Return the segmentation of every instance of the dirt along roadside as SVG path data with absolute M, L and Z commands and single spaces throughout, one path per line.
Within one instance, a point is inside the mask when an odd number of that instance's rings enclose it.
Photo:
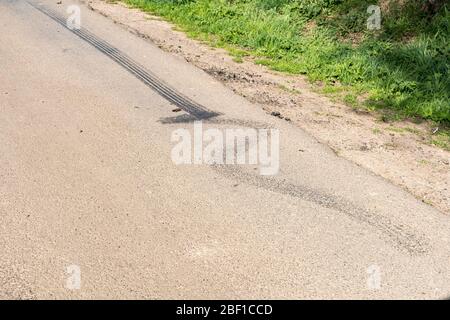
M 301 128 L 320 141 L 330 146 L 338 155 L 372 171 L 407 190 L 422 201 L 432 205 L 445 214 L 450 215 L 450 152 L 430 144 L 435 127 L 429 123 L 418 124 L 407 121 L 401 121 L 388 123 L 381 120 L 379 115 L 360 112 L 317 93 L 316 88 L 300 76 L 293 76 L 277 73 L 259 65 L 254 64 L 251 58 L 246 58 L 237 63 L 224 49 L 212 48 L 205 44 L 189 38 L 182 32 L 175 30 L 173 25 L 159 18 L 129 7 L 119 2 L 113 3 L 102 0 L 80 0 L 91 9 L 109 18 L 129 31 L 154 43 L 164 50 L 179 56 L 200 68 L 229 87 L 236 93 L 259 105 L 268 113 L 284 119 Z

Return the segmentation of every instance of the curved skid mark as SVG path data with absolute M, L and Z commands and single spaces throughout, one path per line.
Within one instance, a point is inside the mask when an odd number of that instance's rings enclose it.
M 355 205 L 345 199 L 329 194 L 323 191 L 310 188 L 310 187 L 298 185 L 283 180 L 279 180 L 246 172 L 238 166 L 216 165 L 213 168 L 219 173 L 230 179 L 255 186 L 255 187 L 301 199 L 310 202 L 314 203 L 322 207 L 338 211 L 356 220 L 364 223 L 378 230 L 388 237 L 396 247 L 404 250 L 412 255 L 423 254 L 429 252 L 429 245 L 424 236 L 417 235 L 417 232 L 405 226 L 396 223 L 387 217 L 379 215 L 368 210 Z

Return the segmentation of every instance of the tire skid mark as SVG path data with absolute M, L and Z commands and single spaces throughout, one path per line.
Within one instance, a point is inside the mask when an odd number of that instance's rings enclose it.
M 353 219 L 366 224 L 374 228 L 379 231 L 390 240 L 396 248 L 401 249 L 411 255 L 417 255 L 426 254 L 430 249 L 430 245 L 423 235 L 419 235 L 416 231 L 403 225 L 397 223 L 385 216 L 380 215 L 358 206 L 345 199 L 325 192 L 321 190 L 317 190 L 307 186 L 297 185 L 287 181 L 253 174 L 243 170 L 240 166 L 220 165 L 214 165 L 214 170 L 227 178 L 273 192 L 297 198 L 306 201 L 314 203 L 322 207 L 340 212 L 348 216 Z
M 271 129 L 275 128 L 275 126 L 266 122 L 248 120 L 232 118 L 223 117 L 219 115 L 218 117 L 203 120 L 203 124 L 212 124 L 220 126 L 226 125 L 230 125 L 239 127 L 243 128 L 260 129 Z M 183 114 L 178 116 L 160 118 L 158 121 L 159 122 L 166 125 L 177 124 L 195 123 L 194 122 L 199 120 L 198 119 L 188 114 Z
M 71 29 L 67 27 L 66 19 L 57 12 L 42 5 L 27 1 L 32 6 L 64 27 L 88 43 L 120 65 L 168 101 L 190 114 L 199 120 L 213 118 L 220 114 L 210 110 L 178 92 L 134 60 L 121 51 L 84 28 L 78 29 Z

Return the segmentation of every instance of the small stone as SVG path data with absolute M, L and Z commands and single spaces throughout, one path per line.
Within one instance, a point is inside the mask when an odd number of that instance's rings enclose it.
M 360 149 L 362 151 L 368 151 L 369 149 L 369 147 L 365 144 L 361 146 Z
M 173 112 L 179 112 L 183 110 L 180 108 L 176 108 L 171 111 Z

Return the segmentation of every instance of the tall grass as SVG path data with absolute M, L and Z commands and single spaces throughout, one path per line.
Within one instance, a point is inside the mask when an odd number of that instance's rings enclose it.
M 363 104 L 368 108 L 379 108 L 391 110 L 393 114 L 403 117 L 420 117 L 450 124 L 450 86 L 449 69 L 450 47 L 450 14 L 446 5 L 436 15 L 430 16 L 422 10 L 422 0 L 390 1 L 389 7 L 384 7 L 382 29 L 378 31 L 371 31 L 366 29 L 367 7 L 375 2 L 362 0 L 156 0 L 124 0 L 130 4 L 164 17 L 178 25 L 195 37 L 204 39 L 216 45 L 243 49 L 234 52 L 250 54 L 257 57 L 257 61 L 279 71 L 307 75 L 311 80 L 325 82 L 328 92 L 345 88 L 347 96 L 353 96 L 352 101 L 360 101 L 357 96 L 365 96 Z

